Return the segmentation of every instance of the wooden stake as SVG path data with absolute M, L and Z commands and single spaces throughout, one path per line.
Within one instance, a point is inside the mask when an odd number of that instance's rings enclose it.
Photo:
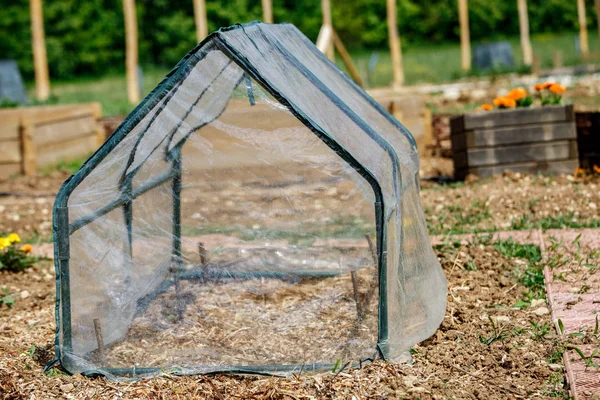
M 32 45 L 36 87 L 36 97 L 38 101 L 44 101 L 48 99 L 50 95 L 50 88 L 47 57 L 45 41 L 42 0 L 30 0 L 31 27 L 32 37 Z
M 207 263 L 207 258 L 206 249 L 203 242 L 198 242 L 198 247 L 200 262 L 202 266 L 205 266 Z
M 583 58 L 587 59 L 589 55 L 588 37 L 586 15 L 585 4 L 585 0 L 577 0 L 578 17 L 580 32 L 580 47 Z
M 371 234 L 366 234 L 368 235 L 365 235 L 373 261 L 375 265 L 378 265 L 378 261 L 377 250 L 374 244 L 370 235 Z
M 33 141 L 33 136 L 34 126 L 30 117 L 25 116 L 25 113 L 22 113 L 20 132 L 22 159 L 22 173 L 27 176 L 35 175 L 36 171 L 36 160 L 35 145 Z
M 517 0 L 519 17 L 521 46 L 523 54 L 523 61 L 526 66 L 532 66 L 533 60 L 533 53 L 530 38 L 529 26 L 528 13 L 527 0 Z
M 196 29 L 197 42 L 202 41 L 208 34 L 208 26 L 206 10 L 206 5 L 205 0 L 193 0 L 194 10 L 194 14 Z
M 387 0 L 387 14 L 388 36 L 391 56 L 392 60 L 393 76 L 393 86 L 398 87 L 403 85 L 405 80 L 404 75 L 401 46 L 401 42 L 398 30 L 397 21 L 397 13 L 396 0 Z
M 264 22 L 269 23 L 273 23 L 273 17 L 272 0 L 262 0 L 263 21 Z
M 323 53 L 327 55 L 333 48 L 333 34 L 334 36 L 333 28 L 329 25 L 322 25 L 319 34 L 317 38 L 316 47 Z
M 461 66 L 463 71 L 471 71 L 471 57 L 470 36 L 469 25 L 468 4 L 468 0 L 458 0 L 459 19 L 460 27 L 461 53 Z
M 138 76 L 138 38 L 136 14 L 135 4 L 135 0 L 123 0 L 126 40 L 126 75 L 127 83 L 128 99 L 131 104 L 137 104 L 140 99 Z
M 98 349 L 98 354 L 100 359 L 103 360 L 105 356 L 105 349 L 103 340 L 103 336 L 100 321 L 98 317 L 93 320 Z
M 598 31 L 598 35 L 600 39 L 600 0 L 595 0 L 595 4 L 594 2 L 596 14 L 597 19 Z
M 323 21 L 321 25 L 331 27 L 333 32 L 333 27 L 331 9 L 331 5 L 330 0 L 321 0 L 322 15 Z M 325 53 L 330 60 L 334 61 L 334 50 L 333 45 L 329 45 Z M 333 37 L 330 38 L 333 40 Z
M 342 59 L 349 73 L 352 78 L 360 87 L 364 87 L 363 82 L 358 71 L 355 66 L 350 55 L 346 49 L 343 43 L 337 34 L 334 29 L 333 34 L 333 39 L 335 47 Z

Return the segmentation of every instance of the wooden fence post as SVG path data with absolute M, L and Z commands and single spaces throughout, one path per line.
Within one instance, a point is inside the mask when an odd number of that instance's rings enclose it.
M 269 23 L 273 23 L 273 17 L 272 0 L 262 0 L 263 21 L 264 22 Z
M 458 0 L 459 21 L 460 25 L 461 54 L 461 67 L 463 71 L 471 71 L 471 55 L 470 36 L 469 25 L 468 4 L 468 0 Z
M 600 39 L 600 0 L 595 0 L 595 4 L 594 2 L 596 14 L 597 19 L 598 31 L 598 35 Z
M 321 0 L 322 15 L 323 21 L 322 23 L 323 27 L 331 27 L 333 32 L 333 27 L 331 9 L 331 5 L 330 0 Z M 328 45 L 325 53 L 330 60 L 334 61 L 334 48 L 331 44 L 333 43 L 333 35 L 331 35 L 330 44 Z
M 523 55 L 523 63 L 527 66 L 532 66 L 533 60 L 533 53 L 530 38 L 529 26 L 528 13 L 527 0 L 517 0 L 518 4 L 518 8 L 520 29 L 520 34 L 521 44 Z
M 579 23 L 580 33 L 579 32 L 580 38 L 580 47 L 583 58 L 587 59 L 589 55 L 588 37 L 586 15 L 585 4 L 585 0 L 577 0 L 578 19 Z
M 392 61 L 393 75 L 394 79 L 393 84 L 394 87 L 398 87 L 403 85 L 405 80 L 403 66 L 401 46 L 401 42 L 398 30 L 397 21 L 397 13 L 396 0 L 387 0 L 387 19 L 389 43 Z
M 103 144 L 107 137 L 106 133 L 105 128 L 100 121 L 102 117 L 101 104 L 97 102 L 92 104 L 92 114 L 96 124 L 96 139 L 97 147 L 99 147 Z
M 135 4 L 135 0 L 123 0 L 126 40 L 126 77 L 127 83 L 128 99 L 131 104 L 137 104 L 140 99 L 138 76 L 138 37 L 136 15 Z
M 205 0 L 193 0 L 194 10 L 194 17 L 195 21 L 197 42 L 202 41 L 208 34 L 208 27 L 206 9 L 206 5 Z
M 50 95 L 50 88 L 47 57 L 45 42 L 43 11 L 42 0 L 30 0 L 30 8 L 33 58 L 34 64 L 36 88 L 36 97 L 38 101 L 44 101 L 48 99 Z

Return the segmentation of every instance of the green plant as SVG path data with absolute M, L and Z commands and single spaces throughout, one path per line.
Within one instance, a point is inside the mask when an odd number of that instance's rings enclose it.
M 0 300 L 0 305 L 7 305 L 5 306 L 11 307 L 15 302 L 15 298 L 11 295 L 7 289 L 3 289 Z
M 532 326 L 532 331 L 534 339 L 538 340 L 542 340 L 551 330 L 551 326 L 547 324 L 544 322 L 537 324 L 535 322 L 531 321 L 530 322 Z
M 482 344 L 490 345 L 496 341 L 501 341 L 509 337 L 508 333 L 506 333 L 502 327 L 498 326 L 490 316 L 488 316 L 488 320 L 489 320 L 492 326 L 492 334 L 488 337 L 482 336 L 484 335 L 479 335 L 479 339 Z
M 13 233 L 5 237 L 0 237 L 0 270 L 6 270 L 12 272 L 21 272 L 32 266 L 36 262 L 35 258 L 30 256 L 31 249 L 31 245 L 26 245 L 19 247 L 20 240 L 19 236 Z

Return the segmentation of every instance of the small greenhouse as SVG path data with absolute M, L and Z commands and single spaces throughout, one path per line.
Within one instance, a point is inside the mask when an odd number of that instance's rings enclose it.
M 124 377 L 146 376 L 160 373 L 189 374 L 219 372 L 287 373 L 330 369 L 337 363 L 360 363 L 379 358 L 390 360 L 409 359 L 409 347 L 433 334 L 445 314 L 446 280 L 430 244 L 419 198 L 418 154 L 411 134 L 316 49 L 294 26 L 253 23 L 226 28 L 212 34 L 191 51 L 126 119 L 99 150 L 61 188 L 54 207 L 55 260 L 57 271 L 57 357 L 68 372 Z

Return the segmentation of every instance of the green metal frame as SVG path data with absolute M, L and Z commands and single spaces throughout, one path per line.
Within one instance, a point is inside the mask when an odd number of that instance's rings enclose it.
M 133 111 L 102 146 L 87 160 L 76 174 L 67 179 L 59 191 L 54 204 L 53 226 L 57 297 L 56 302 L 56 336 L 55 345 L 56 357 L 67 371 L 77 370 L 68 351 L 72 348 L 71 327 L 69 264 L 70 251 L 69 246 L 70 235 L 79 229 L 118 207 L 123 207 L 128 240 L 128 251 L 131 256 L 132 236 L 132 200 L 171 179 L 174 196 L 173 207 L 173 258 L 177 266 L 181 264 L 181 208 L 180 204 L 181 184 L 181 148 L 191 134 L 207 124 L 192 129 L 165 157 L 172 162 L 172 170 L 132 190 L 133 174 L 126 174 L 132 162 L 141 137 L 168 103 L 180 84 L 202 58 L 207 45 L 223 52 L 245 72 L 239 81 L 251 77 L 288 109 L 300 121 L 355 170 L 370 184 L 374 193 L 379 275 L 379 314 L 377 351 L 384 360 L 388 355 L 387 278 L 386 270 L 387 260 L 386 244 L 387 240 L 386 219 L 382 190 L 375 176 L 363 165 L 288 99 L 282 96 L 272 84 L 263 77 L 245 57 L 229 45 L 221 33 L 234 29 L 241 29 L 258 24 L 254 22 L 244 26 L 238 25 L 222 29 L 208 36 L 193 50 L 185 56 L 163 80 Z M 121 195 L 110 203 L 93 213 L 69 223 L 68 206 L 69 197 L 76 188 L 155 106 L 163 102 L 136 143 L 121 179 Z M 306 68 L 287 50 L 280 43 L 276 43 L 278 50 L 308 79 L 386 152 L 392 161 L 396 196 L 400 198 L 401 177 L 398 157 L 391 146 Z M 236 366 L 209 367 L 210 373 L 221 372 L 236 372 L 266 374 L 285 371 L 327 369 L 334 365 L 309 365 L 254 366 Z M 414 143 L 411 135 L 381 107 L 344 75 L 358 95 L 362 96 Z M 84 371 L 85 374 L 135 375 L 135 371 L 159 372 L 165 370 L 157 369 L 132 368 Z M 207 366 L 197 368 L 181 368 L 169 369 L 176 374 L 198 373 Z M 178 285 L 179 279 L 190 278 L 182 275 L 180 267 L 173 269 L 173 284 Z M 169 143 L 175 133 L 176 129 L 169 136 Z M 66 352 L 61 353 L 61 343 Z

